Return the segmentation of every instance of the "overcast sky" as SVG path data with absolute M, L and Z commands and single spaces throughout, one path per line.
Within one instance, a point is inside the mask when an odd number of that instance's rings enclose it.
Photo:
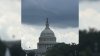
M 21 1 L 19 0 L 0 0 L 0 34 L 1 38 L 0 39 L 5 40 L 17 40 L 22 39 L 22 47 L 28 49 L 29 46 L 31 46 L 31 48 L 35 48 L 37 47 L 36 45 L 38 41 L 38 39 L 42 30 L 44 29 L 45 25 L 45 18 L 47 17 L 49 18 L 50 26 L 50 27 L 54 32 L 57 38 L 57 42 L 62 42 L 69 43 L 73 42 L 78 43 L 78 17 L 77 16 L 78 12 L 78 5 L 76 0 L 49 0 L 51 1 L 46 0 L 40 1 L 42 0 L 27 0 L 27 2 L 24 6 L 24 3 L 22 3 L 22 16 L 21 15 Z M 79 3 L 79 28 L 82 29 L 87 29 L 91 27 L 96 28 L 99 30 L 100 30 L 100 9 L 99 4 L 100 6 L 100 1 L 98 0 L 81 0 Z M 14 38 L 12 38 L 12 34 L 13 35 L 17 36 Z M 26 1 L 24 0 L 23 0 L 24 2 Z M 30 4 L 30 5 L 28 4 L 29 2 Z M 22 19 L 20 18 L 22 17 Z M 55 2 L 52 2 L 53 1 Z M 54 4 L 51 4 L 52 3 Z M 34 12 L 36 13 L 33 13 Z M 21 24 L 22 23 L 24 24 Z
M 73 42 L 78 43 L 78 20 L 79 22 L 79 28 L 82 29 L 87 29 L 91 27 L 95 28 L 99 30 L 100 30 L 100 9 L 99 4 L 100 6 L 100 1 L 98 0 L 79 0 L 79 21 L 78 18 L 78 5 L 76 0 L 49 0 L 51 1 L 47 0 L 26 0 L 28 1 L 23 0 L 22 3 L 22 17 L 21 14 L 21 0 L 0 0 L 0 34 L 1 38 L 0 39 L 5 40 L 17 40 L 22 39 L 22 47 L 26 49 L 28 49 L 28 48 L 30 45 L 32 49 L 37 47 L 38 38 L 39 38 L 41 31 L 44 29 L 45 25 L 45 20 L 47 16 L 49 18 L 50 26 L 50 27 L 54 32 L 57 38 L 57 42 L 62 42 L 69 43 Z M 14 38 L 11 36 L 13 35 L 17 36 Z M 28 2 L 25 4 L 23 3 Z M 22 23 L 24 24 L 21 24 Z
M 40 34 L 43 30 L 45 27 L 45 22 L 47 17 L 48 17 L 50 25 L 50 27 L 54 32 L 56 36 L 57 40 L 57 42 L 73 43 L 78 43 L 78 19 L 79 21 L 78 16 L 78 12 L 79 14 L 78 9 L 78 0 L 22 0 L 22 23 L 26 25 L 30 25 L 33 26 L 34 30 L 35 30 L 34 33 L 35 31 L 34 35 L 32 32 L 31 34 L 36 36 L 31 37 L 37 40 L 36 42 L 38 42 L 38 37 L 39 39 Z
M 43 25 L 46 18 L 48 17 L 50 22 L 52 22 L 50 23 L 56 27 L 62 28 L 73 27 L 78 27 L 78 0 L 22 0 L 22 23 L 26 23 L 34 25 L 38 25 L 39 26 Z
M 49 18 L 50 26 L 50 27 L 54 32 L 57 38 L 57 42 L 62 42 L 69 43 L 73 42 L 78 43 L 78 20 L 79 22 L 79 28 L 82 29 L 87 29 L 91 27 L 96 28 L 99 30 L 100 30 L 100 9 L 99 4 L 100 6 L 100 1 L 98 0 L 80 0 L 79 5 L 79 21 L 78 18 L 78 5 L 76 0 L 49 0 L 51 1 L 46 0 L 40 1 L 42 0 L 26 0 L 28 1 L 23 0 L 23 2 L 27 2 L 26 4 L 22 3 L 22 17 L 21 14 L 21 0 L 0 0 L 0 34 L 1 38 L 0 39 L 5 40 L 17 40 L 22 39 L 22 47 L 26 49 L 30 49 L 28 48 L 30 45 L 31 49 L 38 47 L 37 46 L 38 39 L 42 30 L 44 29 L 45 25 L 45 20 L 47 16 Z M 13 35 L 17 36 L 14 38 L 11 36 Z M 21 24 L 22 23 L 24 24 Z
M 99 7 L 100 3 L 100 0 L 80 0 L 79 7 L 79 28 L 82 29 L 96 28 L 96 29 L 100 30 L 100 5 Z
M 50 27 L 54 32 L 56 36 L 57 40 L 57 42 L 61 42 L 70 43 L 75 42 L 73 43 L 78 43 L 78 6 L 77 1 L 67 0 L 69 1 L 65 0 L 54 0 L 56 1 L 52 0 L 26 0 L 28 1 L 23 0 L 21 4 L 21 0 L 0 0 L 0 39 L 7 41 L 13 41 L 22 39 L 20 40 L 22 40 L 21 44 L 22 42 L 22 47 L 25 49 L 33 49 L 37 48 L 37 45 L 38 39 L 40 35 L 40 34 L 45 27 L 45 20 L 47 16 L 49 18 L 50 26 Z M 13 35 L 15 35 L 15 38 L 13 38 Z M 30 46 L 32 48 L 27 48 Z M 21 11 L 21 6 L 22 8 L 22 12 Z M 22 14 L 22 15 L 21 17 L 21 12 Z M 22 6 L 21 5 L 22 3 Z M 24 24 L 21 24 L 22 23 Z

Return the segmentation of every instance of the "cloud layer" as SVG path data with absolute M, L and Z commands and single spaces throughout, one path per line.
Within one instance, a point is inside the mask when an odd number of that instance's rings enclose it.
M 8 29 L 12 27 L 15 27 L 21 24 L 21 21 L 20 14 L 21 16 L 20 11 L 20 4 L 19 0 L 13 0 L 15 1 L 9 0 L 0 0 L 0 16 L 1 14 L 0 19 L 0 35 L 2 38 L 7 37 L 9 37 L 4 34 L 7 34 Z M 5 12 L 6 12 L 6 13 L 5 14 Z M 11 33 L 11 32 L 10 31 L 10 33 Z M 2 37 L 2 35 L 3 35 L 3 36 Z
M 80 3 L 79 10 L 79 25 L 80 29 L 84 29 L 95 28 L 99 30 L 100 30 L 100 25 L 99 27 L 100 23 L 99 20 L 100 22 L 100 11 L 99 4 L 100 6 L 100 1 L 96 2 L 86 2 Z
M 100 0 L 78 0 L 81 2 L 93 2 L 100 1 Z
M 63 27 L 61 28 L 70 27 L 78 27 L 78 0 L 22 0 L 22 22 L 25 23 L 32 24 L 33 25 L 37 25 L 41 26 L 41 22 L 43 25 L 43 21 L 48 17 L 51 22 L 52 25 L 55 24 L 55 26 L 60 28 Z
M 23 49 L 32 49 L 37 48 L 37 45 L 38 39 L 42 30 L 44 29 L 44 26 L 38 27 L 40 26 L 36 26 L 21 24 L 21 1 L 19 0 L 0 0 L 0 39 L 7 41 L 13 41 L 22 39 L 22 43 L 21 41 Z M 54 31 L 57 38 L 57 42 L 62 42 L 69 43 L 73 42 L 78 43 L 78 30 L 77 26 L 76 28 L 68 28 L 64 29 L 54 28 L 51 27 L 52 30 Z

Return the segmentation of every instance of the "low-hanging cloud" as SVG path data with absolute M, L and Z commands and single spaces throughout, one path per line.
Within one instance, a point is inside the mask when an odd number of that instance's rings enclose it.
M 80 3 L 79 12 L 79 25 L 80 29 L 84 29 L 95 28 L 98 30 L 100 30 L 100 26 L 99 28 L 100 22 L 99 24 L 100 18 L 100 13 L 99 9 L 100 11 L 99 4 L 100 6 L 100 1 L 96 2 L 86 2 Z

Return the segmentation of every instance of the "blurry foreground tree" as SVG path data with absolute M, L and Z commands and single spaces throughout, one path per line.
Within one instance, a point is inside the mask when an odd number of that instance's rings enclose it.
M 5 51 L 6 47 L 5 46 L 1 41 L 0 39 L 0 56 L 4 56 L 5 55 Z
M 95 49 L 98 49 L 97 53 L 98 51 L 98 55 L 100 52 L 100 31 L 98 31 L 92 28 L 90 28 L 89 31 L 84 30 L 80 30 L 79 33 L 79 50 L 80 56 L 93 56 L 95 52 Z M 97 45 L 99 46 L 95 47 L 95 43 L 99 44 Z

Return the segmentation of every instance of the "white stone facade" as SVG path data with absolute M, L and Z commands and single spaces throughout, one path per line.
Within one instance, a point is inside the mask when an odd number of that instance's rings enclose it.
M 50 48 L 56 44 L 56 38 L 53 31 L 49 28 L 48 18 L 47 17 L 46 25 L 45 29 L 41 32 L 41 34 L 39 38 L 39 43 L 37 44 L 38 48 L 39 49 L 34 50 L 35 52 L 35 56 L 45 56 L 45 54 L 48 48 Z

